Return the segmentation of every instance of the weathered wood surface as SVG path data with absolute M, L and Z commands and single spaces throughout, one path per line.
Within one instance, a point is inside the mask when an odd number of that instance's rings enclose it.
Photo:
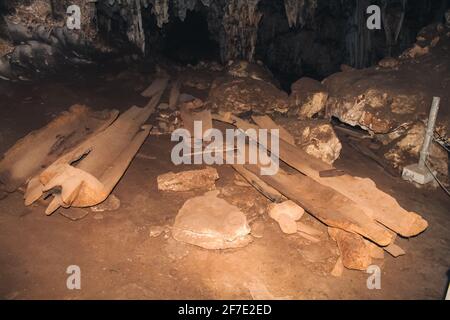
M 0 162 L 0 183 L 6 191 L 13 192 L 23 185 L 27 183 L 29 179 L 36 175 L 53 162 L 61 155 L 91 136 L 105 129 L 118 117 L 118 110 L 91 111 L 88 107 L 81 105 L 74 105 L 67 111 L 62 113 L 43 128 L 30 133 L 15 143 L 15 145 L 8 150 Z
M 170 92 L 169 99 L 169 107 L 171 110 L 175 110 L 178 104 L 180 95 L 180 87 L 181 85 L 180 80 L 176 80 L 172 85 Z
M 355 233 L 359 234 L 383 246 L 389 245 L 394 240 L 394 234 L 368 216 L 361 210 L 355 202 L 339 193 L 333 189 L 318 183 L 314 180 L 300 173 L 293 174 L 289 174 L 280 168 L 277 174 L 273 175 L 259 176 L 260 179 L 274 188 L 289 199 L 295 202 L 328 226 L 339 228 Z M 260 167 L 256 165 L 244 165 L 244 167 L 253 173 L 259 175 Z
M 142 108 L 134 106 L 118 117 L 109 127 L 88 139 L 69 152 L 60 157 L 39 175 L 30 180 L 25 196 L 25 204 L 28 205 L 34 202 L 44 195 L 51 194 L 54 198 L 46 210 L 46 214 L 51 214 L 60 207 L 84 207 L 96 205 L 104 201 L 121 178 L 133 158 L 149 134 L 151 126 L 143 125 L 154 110 L 160 99 L 165 87 L 161 87 L 159 91 L 154 95 L 146 107 Z
M 283 201 L 283 195 L 274 188 L 273 188 L 262 180 L 255 174 L 245 168 L 244 165 L 232 165 L 233 169 L 237 171 L 240 175 L 256 189 L 262 194 L 270 200 L 277 203 Z
M 153 97 L 159 93 L 163 88 L 164 91 L 167 86 L 169 79 L 169 77 L 164 77 L 162 78 L 158 78 L 153 81 L 151 85 L 144 90 L 141 94 L 142 96 L 150 98 Z
M 341 176 L 331 177 L 320 177 L 320 172 L 334 169 L 334 167 L 323 162 L 309 155 L 300 149 L 280 139 L 279 143 L 280 147 L 280 159 L 287 164 L 322 185 L 333 189 L 352 201 L 368 216 L 390 229 L 405 237 L 410 237 L 423 232 L 427 227 L 429 223 L 416 213 L 408 211 L 402 208 L 394 198 L 377 188 L 375 184 L 371 179 L 355 177 L 346 174 Z M 259 127 L 229 114 L 223 115 L 214 115 L 213 119 L 233 124 L 238 128 L 244 131 L 250 129 L 258 129 Z M 270 146 L 263 146 L 269 149 L 270 151 Z
M 274 122 L 269 116 L 265 115 L 261 116 L 252 116 L 252 120 L 261 128 L 268 129 L 268 130 L 273 129 L 278 129 L 279 131 L 279 138 L 282 139 L 290 144 L 295 146 L 295 139 L 286 129 L 279 125 Z

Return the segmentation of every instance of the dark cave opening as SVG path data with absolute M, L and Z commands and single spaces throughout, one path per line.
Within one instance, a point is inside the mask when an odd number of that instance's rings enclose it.
M 184 22 L 178 18 L 174 19 L 165 29 L 162 52 L 165 56 L 181 64 L 196 64 L 201 61 L 218 60 L 220 55 L 219 46 L 211 37 L 206 17 L 201 11 L 188 11 Z

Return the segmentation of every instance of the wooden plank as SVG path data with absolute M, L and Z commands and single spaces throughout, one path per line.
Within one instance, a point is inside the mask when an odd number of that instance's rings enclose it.
M 254 115 L 253 117 L 252 115 L 252 119 L 260 128 L 269 129 L 267 130 L 274 129 L 278 129 L 279 131 L 279 137 L 288 143 L 295 146 L 295 138 L 284 128 L 275 123 L 268 115 L 258 116 Z
M 320 184 L 331 188 L 337 191 L 346 197 L 354 201 L 366 214 L 387 227 L 405 237 L 410 237 L 418 234 L 422 232 L 427 228 L 428 224 L 421 216 L 414 212 L 410 212 L 402 208 L 394 198 L 377 188 L 375 184 L 371 179 L 355 177 L 349 175 L 345 175 L 334 177 L 320 177 L 320 172 L 335 169 L 335 168 L 280 139 L 279 143 L 280 155 L 280 159 L 295 169 L 313 179 Z M 251 124 L 239 118 L 229 114 L 212 116 L 216 120 L 233 124 L 244 132 L 248 129 L 258 129 L 259 127 Z
M 37 174 L 52 163 L 60 156 L 91 136 L 103 130 L 107 127 L 118 117 L 118 110 L 106 110 L 98 112 L 91 111 L 88 107 L 81 105 L 74 105 L 67 111 L 62 113 L 43 128 L 30 133 L 15 143 L 5 154 L 3 158 L 0 162 L 0 184 L 9 192 L 13 192 L 26 183 L 29 179 Z
M 370 159 L 376 163 L 381 167 L 390 175 L 394 177 L 398 177 L 399 176 L 399 172 L 395 170 L 392 166 L 387 163 L 385 159 L 382 158 L 377 155 L 371 150 L 365 146 L 361 144 L 354 142 L 350 141 L 348 144 L 354 149 Z
M 389 245 L 394 240 L 394 235 L 367 215 L 350 199 L 337 192 L 333 189 L 322 185 L 307 176 L 300 174 L 289 174 L 280 168 L 277 174 L 273 175 L 259 175 L 260 166 L 247 164 L 244 167 L 258 176 L 263 181 L 277 190 L 289 199 L 297 203 L 307 211 L 321 221 L 329 226 L 343 229 L 353 233 L 357 233 L 383 246 Z
M 248 170 L 242 165 L 232 165 L 233 169 L 237 171 L 239 174 L 262 194 L 270 200 L 277 203 L 283 201 L 283 195 L 275 189 L 271 187 L 271 186 L 267 184 L 256 175 Z
M 172 85 L 170 92 L 169 99 L 169 107 L 171 110 L 175 110 L 178 104 L 180 93 L 180 81 L 178 80 L 176 80 Z
M 383 248 L 384 250 L 394 257 L 398 257 L 406 254 L 406 252 L 400 247 L 394 243 L 391 243 L 390 245 Z
M 85 207 L 97 205 L 106 199 L 120 179 L 150 132 L 151 126 L 143 125 L 157 105 L 165 88 L 161 88 L 144 108 L 133 106 L 125 112 L 105 130 L 88 139 L 69 152 L 60 157 L 41 173 L 30 180 L 25 196 L 25 204 L 29 205 L 37 200 L 45 194 L 51 194 L 53 198 L 46 210 L 46 214 L 51 214 L 60 207 Z

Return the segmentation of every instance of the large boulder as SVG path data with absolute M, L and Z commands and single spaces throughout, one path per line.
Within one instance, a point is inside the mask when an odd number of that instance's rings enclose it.
M 291 93 L 288 100 L 290 112 L 288 113 L 297 115 L 302 119 L 311 118 L 316 115 L 323 112 L 325 109 L 328 93 L 326 89 L 319 81 L 306 77 L 304 77 L 293 83 L 291 87 Z
M 239 114 L 251 111 L 256 114 L 270 114 L 276 112 L 283 113 L 287 113 L 288 109 L 287 99 L 288 97 L 286 93 L 280 90 L 274 85 L 268 82 L 249 78 L 237 78 L 228 76 L 220 79 L 216 79 L 213 84 L 209 94 L 208 103 L 211 104 L 212 109 Z
M 331 124 L 325 120 L 288 120 L 283 122 L 283 126 L 294 136 L 296 144 L 307 153 L 327 163 L 332 164 L 335 160 L 339 158 L 342 147 L 342 145 L 335 132 Z
M 275 81 L 271 72 L 261 63 L 252 63 L 247 61 L 241 60 L 237 60 L 235 61 L 231 60 L 228 65 L 226 70 L 229 75 L 240 78 L 250 78 L 255 80 L 259 80 L 269 82 L 275 84 Z
M 420 32 L 415 46 L 408 50 L 398 59 L 386 59 L 380 62 L 380 66 L 359 70 L 337 73 L 325 79 L 323 83 L 328 90 L 329 96 L 326 107 L 328 115 L 336 117 L 341 121 L 350 125 L 358 126 L 374 134 L 384 134 L 389 133 L 406 124 L 410 124 L 419 120 L 426 121 L 433 96 L 441 96 L 442 106 L 449 102 L 449 83 L 446 79 L 450 69 L 449 48 L 450 40 L 448 35 L 449 29 L 441 24 L 429 27 Z M 441 110 L 437 122 L 449 122 L 448 111 Z M 427 48 L 427 53 L 419 53 L 423 48 Z
M 207 249 L 221 249 L 236 248 L 245 246 L 251 242 L 250 229 L 245 215 L 239 208 L 218 197 L 219 191 L 210 191 L 201 196 L 187 200 L 179 211 L 172 229 L 172 234 L 175 240 L 195 245 Z
M 396 167 L 401 168 L 416 161 L 423 141 L 425 125 L 427 122 L 433 96 L 440 96 L 441 104 L 437 119 L 436 130 L 446 137 L 450 123 L 450 112 L 445 107 L 450 101 L 450 83 L 447 78 L 450 71 L 450 29 L 442 24 L 434 24 L 422 29 L 417 38 L 417 42 L 412 48 L 407 50 L 397 59 L 392 58 L 381 61 L 378 66 L 360 70 L 354 70 L 335 74 L 322 81 L 330 94 L 326 104 L 327 116 L 334 117 L 347 124 L 360 127 L 366 130 L 383 143 L 382 154 Z M 446 152 L 435 143 L 431 150 L 430 161 L 437 171 L 445 175 L 448 169 Z

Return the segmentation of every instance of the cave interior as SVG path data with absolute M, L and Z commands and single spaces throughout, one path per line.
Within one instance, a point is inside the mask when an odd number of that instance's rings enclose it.
M 392 299 L 442 299 L 447 292 L 450 267 L 448 130 L 450 126 L 450 0 L 105 0 L 0 0 L 0 169 L 0 299 Z M 223 145 L 231 128 L 244 137 L 244 153 L 263 149 L 277 173 L 263 175 L 265 164 L 221 162 L 230 149 L 236 161 L 239 147 Z M 83 290 L 66 282 L 69 266 L 82 271 Z M 382 271 L 382 286 L 376 281 L 370 286 L 366 276 L 372 266 Z M 269 129 L 266 143 L 243 131 Z M 173 152 L 188 140 L 188 158 Z M 219 139 L 222 145 L 210 153 L 207 148 Z M 190 143 L 198 140 L 195 124 L 201 123 L 199 145 Z M 406 175 L 405 167 L 418 172 L 419 178 Z M 180 129 L 189 132 L 189 139 L 183 141 Z M 432 103 L 439 108 L 433 121 Z

